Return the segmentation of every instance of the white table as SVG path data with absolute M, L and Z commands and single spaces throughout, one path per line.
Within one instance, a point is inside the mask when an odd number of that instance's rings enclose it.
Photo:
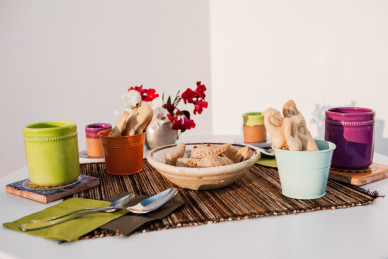
M 371 205 L 342 209 L 311 212 L 292 215 L 276 216 L 221 223 L 138 234 L 128 237 L 109 237 L 63 244 L 0 227 L 0 258 L 179 258 L 330 258 L 388 258 L 388 198 L 379 198 Z M 5 192 L 5 185 L 28 177 L 27 168 L 23 168 L 0 179 L 0 223 L 11 221 L 58 203 L 44 204 L 9 194 Z M 194 142 L 198 141 L 231 142 L 236 138 L 231 136 L 195 137 L 186 138 L 182 135 L 182 141 Z M 376 190 L 383 194 L 388 194 L 388 180 L 382 180 L 362 187 L 372 190 Z M 383 155 L 375 154 L 375 162 L 388 164 L 388 157 Z

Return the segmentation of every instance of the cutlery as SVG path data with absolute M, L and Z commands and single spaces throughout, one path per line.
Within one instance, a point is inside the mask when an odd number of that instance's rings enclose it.
M 268 157 L 272 158 L 275 157 L 275 153 L 269 150 L 261 148 L 255 146 L 263 156 L 264 157 Z
M 81 213 L 74 215 L 70 217 L 58 220 L 54 220 L 41 222 L 34 222 L 26 223 L 19 226 L 22 231 L 27 231 L 40 229 L 52 226 L 58 224 L 92 213 L 102 211 L 106 211 L 114 209 L 117 210 L 125 210 L 132 213 L 137 214 L 143 214 L 148 213 L 155 210 L 159 208 L 172 199 L 178 192 L 176 188 L 171 188 L 148 198 L 144 200 L 133 206 L 128 207 L 116 206 L 110 206 L 91 210 Z
M 31 223 L 42 222 L 52 221 L 55 220 L 81 212 L 86 211 L 90 211 L 95 209 L 97 208 L 83 208 L 85 209 L 81 209 L 73 211 L 63 215 L 54 217 L 47 219 L 31 220 L 30 224 Z M 129 194 L 111 203 L 108 207 L 123 206 L 133 199 L 135 195 L 133 194 Z M 104 211 L 108 213 L 116 211 L 118 209 L 109 209 L 109 210 Z

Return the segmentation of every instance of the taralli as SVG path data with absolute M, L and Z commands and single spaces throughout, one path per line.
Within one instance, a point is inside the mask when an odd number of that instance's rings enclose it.
M 270 133 L 272 141 L 274 147 L 280 149 L 287 146 L 286 145 L 285 139 L 283 133 L 283 118 L 278 110 L 271 108 L 267 108 L 264 112 L 264 123 L 266 130 Z
M 284 104 L 282 112 L 283 112 L 284 118 L 279 114 L 281 113 L 272 108 L 268 108 L 264 113 L 264 121 L 266 129 L 270 133 L 274 147 L 281 149 L 287 149 L 297 151 L 317 151 L 318 148 L 309 130 L 307 129 L 306 122 L 302 113 L 298 109 L 294 101 L 290 100 Z
M 298 110 L 296 105 L 294 101 L 293 100 L 289 100 L 284 104 L 283 109 L 283 114 L 285 118 L 289 118 L 293 119 L 296 125 L 297 131 L 297 136 L 301 142 L 302 144 L 302 150 L 305 151 L 317 151 L 318 149 L 317 145 L 313 139 L 311 134 L 309 130 L 307 129 L 306 122 L 302 113 Z
M 302 144 L 297 135 L 297 127 L 295 121 L 291 118 L 284 118 L 283 122 L 284 132 L 284 137 L 286 141 L 287 147 L 289 150 L 296 151 L 302 151 Z
M 124 130 L 127 120 L 129 116 L 129 114 L 126 110 L 120 117 L 117 121 L 114 128 L 109 134 L 108 136 L 113 137 L 118 137 L 122 135 L 122 133 Z
M 305 151 L 317 151 L 318 149 L 318 148 L 313 138 L 312 137 L 310 132 L 309 132 L 306 127 L 306 134 L 297 133 L 297 135 L 302 144 L 302 150 Z
M 176 147 L 169 149 L 167 153 L 166 154 L 166 163 L 170 165 L 174 165 L 175 166 L 178 159 L 179 158 L 183 158 L 183 157 L 185 153 L 185 144 L 183 143 L 178 143 Z
M 291 117 L 295 115 L 300 115 L 301 113 L 297 108 L 295 102 L 292 100 L 290 100 L 286 102 L 283 107 L 283 116 L 286 117 Z

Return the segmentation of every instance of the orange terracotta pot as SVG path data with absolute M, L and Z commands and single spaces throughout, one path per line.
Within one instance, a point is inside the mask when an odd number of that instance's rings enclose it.
M 244 142 L 247 143 L 265 142 L 267 139 L 266 129 L 264 125 L 264 117 L 263 113 L 259 112 L 249 112 L 251 113 L 247 113 L 243 114 L 243 118 L 244 128 L 243 127 L 244 135 Z
M 138 173 L 142 171 L 143 157 L 144 146 L 145 138 L 145 133 L 139 134 L 132 136 L 108 137 L 108 135 L 112 129 L 108 129 L 99 132 L 98 134 L 100 137 L 103 150 L 105 158 L 106 169 L 109 174 L 116 175 L 128 175 Z
M 244 126 L 244 142 L 249 143 L 264 142 L 267 140 L 266 135 L 266 130 L 264 125 L 258 125 L 256 126 Z

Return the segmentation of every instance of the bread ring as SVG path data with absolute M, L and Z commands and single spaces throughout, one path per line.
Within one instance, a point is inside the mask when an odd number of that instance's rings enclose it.
M 284 117 L 291 118 L 293 119 L 296 125 L 297 129 L 297 135 L 302 144 L 302 150 L 307 151 L 315 151 L 319 150 L 310 132 L 307 128 L 305 119 L 301 112 L 298 110 L 296 105 L 294 101 L 293 100 L 289 100 L 284 104 L 283 109 L 283 113 Z
M 283 119 L 284 138 L 285 138 L 287 145 L 289 150 L 296 151 L 302 151 L 302 144 L 298 137 L 297 132 L 297 126 L 295 122 L 292 118 L 288 118 L 288 117 Z
M 274 147 L 280 149 L 286 146 L 286 143 L 283 134 L 283 118 L 280 113 L 280 112 L 275 109 L 271 108 L 267 108 L 264 112 L 264 123 L 266 130 L 270 133 L 272 141 Z
M 317 151 L 319 150 L 313 138 L 312 137 L 311 133 L 309 132 L 307 128 L 305 128 L 305 133 L 303 134 L 299 132 L 298 131 L 297 135 L 302 144 L 302 150 L 305 151 Z
M 284 104 L 283 109 L 283 116 L 286 117 L 292 117 L 292 116 L 301 114 L 301 113 L 297 108 L 296 104 L 293 100 L 289 100 Z

